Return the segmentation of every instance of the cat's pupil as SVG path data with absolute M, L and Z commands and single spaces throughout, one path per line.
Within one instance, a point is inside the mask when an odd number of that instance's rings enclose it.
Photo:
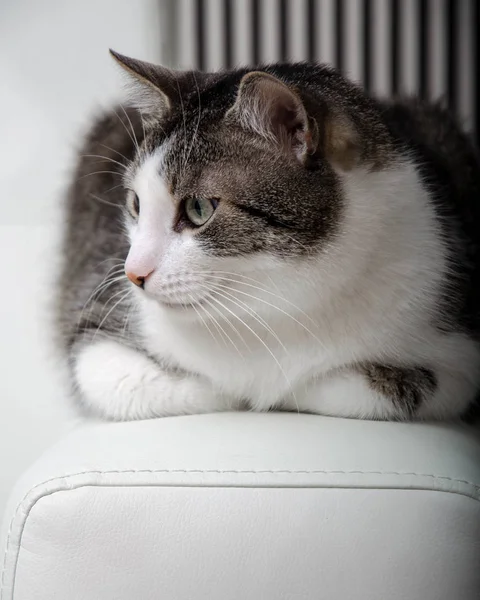
M 202 216 L 203 212 L 201 202 L 200 204 L 199 200 L 196 200 L 194 206 L 195 210 L 200 217 Z

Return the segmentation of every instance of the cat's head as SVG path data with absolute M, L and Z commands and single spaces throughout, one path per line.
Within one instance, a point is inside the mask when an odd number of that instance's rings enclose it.
M 127 197 L 127 228 L 131 246 L 125 266 L 129 277 L 143 288 L 143 293 L 173 313 L 197 315 L 192 305 L 206 318 L 220 313 L 265 312 L 276 296 L 302 311 L 318 300 L 319 289 L 328 285 L 329 258 L 341 233 L 347 202 L 341 176 L 363 165 L 370 170 L 380 169 L 391 156 L 390 140 L 368 99 L 361 90 L 325 66 L 300 64 L 271 66 L 217 73 L 177 72 L 112 53 L 134 80 L 133 99 L 142 112 L 146 128 L 146 137 L 126 177 Z

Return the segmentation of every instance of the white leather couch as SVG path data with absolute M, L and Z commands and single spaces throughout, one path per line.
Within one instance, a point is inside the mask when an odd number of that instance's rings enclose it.
M 122 424 L 86 423 L 68 435 L 35 464 L 14 490 L 4 523 L 1 600 L 456 600 L 480 599 L 480 444 L 478 432 L 465 426 L 366 422 L 292 414 L 260 414 L 238 413 L 173 418 Z

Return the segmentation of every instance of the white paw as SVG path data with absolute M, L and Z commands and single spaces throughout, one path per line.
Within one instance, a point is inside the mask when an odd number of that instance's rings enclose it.
M 117 342 L 108 340 L 101 340 L 82 347 L 76 357 L 74 370 L 76 382 L 83 402 L 93 412 L 109 419 L 118 420 L 133 420 L 172 415 L 191 414 L 224 410 L 228 408 L 214 392 L 213 388 L 205 381 L 193 376 L 186 376 L 165 372 L 153 361 L 143 354 Z
M 299 395 L 298 399 L 299 409 L 330 416 L 367 419 L 377 419 L 382 420 L 391 419 L 396 416 L 396 411 L 392 402 L 381 394 L 371 388 L 362 374 L 349 372 L 347 373 L 340 373 L 323 378 L 309 384 L 304 393 Z

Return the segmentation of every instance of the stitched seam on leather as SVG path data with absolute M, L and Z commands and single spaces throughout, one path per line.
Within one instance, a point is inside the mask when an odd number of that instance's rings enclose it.
M 36 485 L 27 491 L 15 508 L 8 531 L 4 555 L 0 585 L 0 600 L 4 598 L 4 588 L 8 551 L 14 522 L 20 509 L 30 495 L 37 489 L 55 481 L 66 480 L 83 475 L 100 475 L 141 473 L 160 474 L 177 473 L 200 474 L 289 474 L 312 475 L 334 475 L 338 474 L 351 475 L 386 475 L 411 476 L 419 478 L 426 478 L 463 484 L 470 486 L 480 494 L 480 486 L 470 481 L 443 476 L 410 472 L 385 471 L 335 470 L 288 470 L 284 469 L 276 470 L 250 470 L 182 469 L 129 469 L 125 470 L 87 470 L 51 478 Z M 38 497 L 29 508 L 24 520 L 19 537 L 20 543 L 23 536 L 23 532 L 29 515 L 32 509 L 41 498 L 51 495 L 51 492 Z M 12 588 L 12 600 L 14 591 L 16 570 L 18 561 L 18 550 L 14 567 L 14 576 Z M 431 490 L 444 492 L 447 490 Z

